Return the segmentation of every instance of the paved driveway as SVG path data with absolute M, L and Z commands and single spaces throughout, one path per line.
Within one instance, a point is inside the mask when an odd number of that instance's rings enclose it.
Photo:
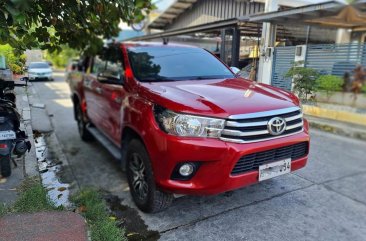
M 160 232 L 160 240 L 289 240 L 353 240 L 366 240 L 366 142 L 340 137 L 312 129 L 312 138 L 310 159 L 307 167 L 300 171 L 239 190 L 212 197 L 195 197 L 187 196 L 176 199 L 172 206 L 167 210 L 157 214 L 149 215 L 139 212 L 139 214 L 151 230 L 156 230 Z M 73 120 L 72 105 L 69 96 L 69 90 L 61 75 L 53 82 L 44 83 L 40 82 L 34 84 L 41 99 L 47 106 L 49 113 L 54 115 L 53 121 L 57 135 L 63 146 L 77 180 L 83 186 L 96 186 L 105 189 L 122 198 L 124 204 L 135 208 L 130 197 L 124 173 L 121 172 L 111 156 L 97 143 L 83 143 L 79 138 L 75 121 Z

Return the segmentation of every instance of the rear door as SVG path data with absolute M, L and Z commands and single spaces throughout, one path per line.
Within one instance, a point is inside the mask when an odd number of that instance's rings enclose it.
M 111 45 L 106 51 L 106 66 L 105 70 L 100 77 L 102 84 L 103 99 L 104 109 L 106 111 L 106 115 L 104 119 L 103 131 L 116 145 L 120 146 L 121 136 L 121 127 L 123 116 L 122 111 L 122 107 L 123 101 L 126 96 L 126 92 L 124 88 L 124 67 L 122 51 L 119 45 Z
M 100 129 L 104 128 L 103 127 L 104 116 L 103 105 L 104 97 L 103 99 L 102 83 L 98 81 L 98 75 L 105 71 L 106 65 L 106 61 L 99 56 L 94 57 L 92 67 L 90 73 L 85 75 L 84 84 L 84 91 L 87 109 L 87 114 L 89 118 L 94 125 Z

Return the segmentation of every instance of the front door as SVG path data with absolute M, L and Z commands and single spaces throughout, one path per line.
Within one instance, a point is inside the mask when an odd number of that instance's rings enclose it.
M 105 113 L 102 128 L 102 130 L 109 138 L 112 141 L 118 146 L 120 145 L 121 137 L 122 111 L 122 104 L 123 100 L 126 96 L 126 92 L 123 85 L 124 75 L 124 68 L 122 51 L 119 45 L 111 45 L 105 51 L 106 68 L 105 68 L 104 72 L 100 74 L 100 81 L 102 84 L 101 89 L 102 87 L 103 109 Z

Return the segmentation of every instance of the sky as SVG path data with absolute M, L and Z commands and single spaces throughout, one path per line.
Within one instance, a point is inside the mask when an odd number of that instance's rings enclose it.
M 157 7 L 160 11 L 163 11 L 171 5 L 175 0 L 153 0 L 153 3 L 155 3 Z

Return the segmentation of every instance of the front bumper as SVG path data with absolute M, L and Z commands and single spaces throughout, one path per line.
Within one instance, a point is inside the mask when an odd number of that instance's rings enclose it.
M 258 182 L 258 171 L 251 171 L 237 175 L 231 175 L 231 172 L 239 159 L 246 155 L 300 143 L 301 142 L 310 142 L 308 123 L 305 119 L 304 124 L 304 131 L 300 133 L 285 137 L 266 141 L 252 143 L 242 144 L 226 142 L 216 139 L 182 138 L 168 135 L 157 130 L 151 138 L 154 139 L 155 147 L 147 147 L 152 161 L 154 174 L 158 187 L 165 191 L 178 194 L 203 195 L 213 195 L 247 186 Z M 172 180 L 171 175 L 176 165 L 186 161 L 200 162 L 201 165 L 197 172 L 190 180 L 186 181 Z M 305 156 L 292 161 L 291 172 L 306 166 L 308 156 Z
M 53 75 L 51 74 L 28 74 L 28 78 L 31 80 L 42 79 L 52 79 L 53 77 Z

